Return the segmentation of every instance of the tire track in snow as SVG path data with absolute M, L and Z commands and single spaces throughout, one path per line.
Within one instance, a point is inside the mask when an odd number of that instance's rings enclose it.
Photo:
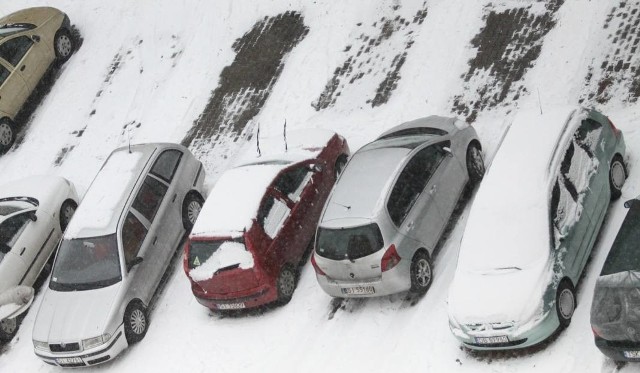
M 400 71 L 406 60 L 409 50 L 413 45 L 416 32 L 422 24 L 427 15 L 427 6 L 425 0 L 413 17 L 408 20 L 399 15 L 393 16 L 401 6 L 396 4 L 392 8 L 393 13 L 391 17 L 384 16 L 372 24 L 369 30 L 361 32 L 358 36 L 354 36 L 355 43 L 346 46 L 344 50 L 347 56 L 342 64 L 335 68 L 332 78 L 328 81 L 323 92 L 312 104 L 316 112 L 334 105 L 339 97 L 351 86 L 358 84 L 360 80 L 368 80 L 379 81 L 373 97 L 369 96 L 365 102 L 373 107 L 385 104 L 389 100 L 401 77 Z
M 453 112 L 466 118 L 467 122 L 474 122 L 479 112 L 499 106 L 504 102 L 511 103 L 528 91 L 521 81 L 525 74 L 532 66 L 540 54 L 544 37 L 556 24 L 555 14 L 565 0 L 533 1 L 528 2 L 509 0 L 489 5 L 485 8 L 484 26 L 471 42 L 471 46 L 477 50 L 476 56 L 469 61 L 469 71 L 463 75 L 463 93 L 453 98 Z
M 588 75 L 585 79 L 585 88 L 579 102 L 596 102 L 600 104 L 605 104 L 615 97 L 620 97 L 625 102 L 636 103 L 640 94 L 640 54 L 638 50 L 640 46 L 640 1 L 616 1 L 606 19 L 602 29 L 608 30 L 606 52 L 601 54 L 599 59 L 593 61 L 589 69 Z
M 265 17 L 254 25 L 251 30 L 235 41 L 232 47 L 236 54 L 234 61 L 223 69 L 217 86 L 213 91 L 206 107 L 182 141 L 183 145 L 188 146 L 197 157 L 204 160 L 211 159 L 211 163 L 205 165 L 209 173 L 215 167 L 220 167 L 220 160 L 217 156 L 209 157 L 214 152 L 224 159 L 237 150 L 236 141 L 240 138 L 248 137 L 252 129 L 248 124 L 258 114 L 265 103 L 282 71 L 285 57 L 307 34 L 310 29 L 305 25 L 301 13 L 289 11 L 272 17 Z

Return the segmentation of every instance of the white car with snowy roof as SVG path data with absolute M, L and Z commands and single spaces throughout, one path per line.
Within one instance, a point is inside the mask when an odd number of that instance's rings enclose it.
M 33 176 L 0 186 L 0 340 L 9 340 L 17 331 L 19 322 L 33 300 L 34 291 L 32 287 L 52 256 L 77 206 L 78 199 L 74 186 L 65 178 L 54 176 Z
M 145 336 L 148 325 L 147 309 L 160 282 L 185 233 L 190 231 L 202 206 L 204 170 L 202 165 L 185 147 L 175 144 L 154 144 L 124 146 L 113 151 L 94 179 L 65 233 L 55 260 L 50 281 L 42 299 L 33 330 L 34 353 L 48 364 L 66 367 L 80 367 L 98 364 L 112 359 L 129 345 L 139 341 Z
M 545 108 L 544 115 L 536 110 L 521 111 L 516 115 L 474 200 L 461 244 L 457 268 L 450 288 L 448 301 L 449 323 L 454 336 L 470 349 L 514 349 L 534 345 L 546 339 L 559 329 L 569 325 L 576 305 L 575 288 L 590 254 L 611 200 L 619 199 L 626 177 L 625 158 L 625 143 L 622 134 L 606 116 L 594 110 L 571 107 Z

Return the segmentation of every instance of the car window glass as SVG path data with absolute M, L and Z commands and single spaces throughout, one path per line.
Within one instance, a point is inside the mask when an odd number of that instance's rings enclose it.
M 152 222 L 168 189 L 166 185 L 152 176 L 147 176 L 137 195 L 132 207 L 139 212 L 150 222 Z
M 392 221 L 398 226 L 400 226 L 426 186 L 429 180 L 447 153 L 442 149 L 449 146 L 449 141 L 435 145 L 433 145 L 419 151 L 413 157 L 406 165 L 398 177 L 389 197 L 387 204 L 387 208 Z
M 274 188 L 286 196 L 294 202 L 298 202 L 302 192 L 312 177 L 312 171 L 306 167 L 299 167 L 288 171 L 279 176 L 274 185 Z
M 266 234 L 271 238 L 275 238 L 289 215 L 290 210 L 286 203 L 272 196 L 269 196 L 260 210 L 258 216 L 258 222 L 263 228 Z
M 20 36 L 0 44 L 0 57 L 4 59 L 14 66 L 17 66 L 27 52 L 33 44 L 32 40 L 26 36 Z
M 21 214 L 14 216 L 4 221 L 0 226 L 0 251 L 5 251 L 9 248 L 13 247 L 20 235 L 24 230 L 30 221 L 29 214 L 32 212 L 26 212 Z
M 130 263 L 133 259 L 137 257 L 138 253 L 147 233 L 147 229 L 139 219 L 134 216 L 130 211 L 127 215 L 125 222 L 122 229 L 122 235 L 123 249 L 126 263 Z
M 159 156 L 151 170 L 151 173 L 167 182 L 171 182 L 179 164 L 182 154 L 183 153 L 179 151 L 174 149 L 165 151 Z
M 578 205 L 574 197 L 560 180 L 557 180 L 552 191 L 551 206 L 552 235 L 554 238 L 554 247 L 560 247 L 560 240 L 568 233 L 568 229 L 573 225 L 577 216 L 577 211 Z
M 9 75 L 10 73 L 8 69 L 1 65 L 0 66 L 0 86 L 2 86 Z

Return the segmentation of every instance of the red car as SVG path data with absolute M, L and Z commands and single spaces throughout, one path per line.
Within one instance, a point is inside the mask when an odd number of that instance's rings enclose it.
M 255 143 L 239 165 L 225 172 L 217 182 L 206 201 L 185 247 L 184 269 L 191 282 L 192 291 L 201 304 L 213 310 L 223 310 L 249 308 L 274 302 L 285 304 L 291 299 L 296 286 L 299 266 L 303 265 L 324 204 L 350 153 L 346 140 L 333 132 L 316 129 L 310 129 L 288 133 L 286 143 L 284 136 L 277 139 L 260 139 L 259 153 Z

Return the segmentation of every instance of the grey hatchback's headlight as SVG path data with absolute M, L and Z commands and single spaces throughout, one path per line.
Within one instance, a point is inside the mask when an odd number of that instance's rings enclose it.
M 108 341 L 110 337 L 111 336 L 107 333 L 96 337 L 86 339 L 82 341 L 83 349 L 90 349 L 94 347 L 98 346 Z
M 32 341 L 35 349 L 42 350 L 49 350 L 49 347 L 47 342 L 37 341 L 38 340 L 34 340 Z

